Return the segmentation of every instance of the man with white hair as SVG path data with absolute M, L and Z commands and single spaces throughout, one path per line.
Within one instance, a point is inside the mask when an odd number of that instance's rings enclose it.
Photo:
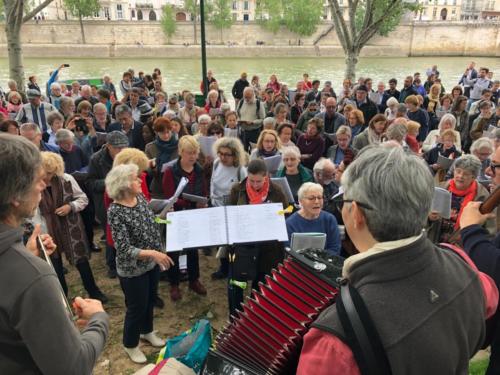
M 332 198 L 339 192 L 339 188 L 334 181 L 336 168 L 332 161 L 328 158 L 321 158 L 314 164 L 313 171 L 314 177 L 314 181 L 323 187 L 323 209 L 331 213 L 335 212 L 335 207 L 332 206 Z
M 377 369 L 380 374 L 404 374 L 409 375 L 467 373 L 470 358 L 481 348 L 485 337 L 485 320 L 494 314 L 498 301 L 498 291 L 491 279 L 483 277 L 471 266 L 472 262 L 468 256 L 459 250 L 443 249 L 431 244 L 423 230 L 430 210 L 434 191 L 433 178 L 424 162 L 417 156 L 405 153 L 401 148 L 368 147 L 361 151 L 342 177 L 342 185 L 345 191 L 339 206 L 346 230 L 359 253 L 348 258 L 343 265 L 341 289 L 335 304 L 325 309 L 305 336 L 297 371 L 298 375 L 310 374 L 325 375 L 371 373 L 370 369 Z
M 98 99 L 91 94 L 91 87 L 88 85 L 83 85 L 81 88 L 80 92 L 80 96 L 79 98 L 75 100 L 75 106 L 78 107 L 79 103 L 85 100 L 91 103 L 92 106 L 99 102 Z
M 240 100 L 236 110 L 238 115 L 240 126 L 241 124 L 241 134 L 245 150 L 248 150 L 250 142 L 256 143 L 262 126 L 262 123 L 265 117 L 265 106 L 260 100 L 255 98 L 255 93 L 252 87 L 246 87 L 243 91 L 243 100 Z

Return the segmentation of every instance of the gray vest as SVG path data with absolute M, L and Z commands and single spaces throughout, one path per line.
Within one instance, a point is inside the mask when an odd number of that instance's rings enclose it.
M 364 301 L 376 327 L 387 355 L 393 374 L 416 375 L 426 374 L 430 375 L 467 374 L 469 360 L 479 349 L 485 338 L 485 322 L 484 297 L 478 276 L 461 258 L 450 251 L 437 248 L 423 235 L 415 242 L 407 246 L 375 255 L 355 263 L 351 269 L 349 282 L 357 289 Z M 344 330 L 337 316 L 336 306 L 332 305 L 322 313 L 312 326 L 331 333 L 346 342 Z

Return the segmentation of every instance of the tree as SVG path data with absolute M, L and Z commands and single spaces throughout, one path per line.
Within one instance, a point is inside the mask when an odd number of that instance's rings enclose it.
M 260 0 L 257 5 L 257 17 L 263 26 L 274 33 L 278 32 L 280 27 L 284 26 L 289 30 L 301 36 L 307 36 L 311 35 L 315 32 L 320 21 L 323 10 L 323 0 Z
M 211 13 L 209 19 L 213 24 L 220 32 L 221 43 L 223 43 L 223 30 L 230 28 L 233 23 L 230 0 L 213 0 L 211 4 Z
M 20 37 L 20 33 L 22 24 L 30 20 L 38 13 L 53 1 L 51 0 L 43 0 L 38 6 L 31 10 L 28 10 L 24 0 L 8 0 L 3 3 L 5 18 L 5 30 L 7 39 L 7 43 L 9 62 L 9 72 L 10 78 L 15 80 L 18 86 L 18 90 L 23 91 L 25 90 L 24 78 L 24 69 L 23 64 L 22 47 Z
M 352 79 L 355 77 L 355 71 L 359 55 L 363 47 L 377 34 L 385 36 L 391 31 L 394 30 L 399 23 L 403 14 L 407 11 L 414 11 L 416 5 L 412 3 L 407 3 L 401 0 L 347 0 L 348 6 L 349 21 L 344 20 L 343 9 L 337 0 L 328 0 L 331 10 L 333 24 L 315 40 L 314 45 L 334 28 L 346 56 L 346 68 L 345 77 Z
M 176 30 L 176 22 L 175 13 L 173 7 L 174 6 L 166 5 L 163 8 L 162 12 L 161 21 L 161 26 L 163 31 L 167 37 L 167 39 L 174 35 Z
M 83 17 L 88 17 L 92 16 L 100 10 L 100 5 L 99 0 L 64 0 L 64 5 L 70 12 L 73 16 L 78 17 L 81 29 L 82 39 L 83 44 L 86 44 L 85 34 L 84 30 L 83 21 Z
M 194 31 L 194 40 L 193 44 L 197 44 L 197 25 L 199 13 L 199 0 L 185 0 L 184 3 L 184 9 L 189 13 L 190 13 L 192 19 Z M 205 11 L 204 13 L 207 20 L 210 13 L 212 8 L 210 3 L 209 3 L 205 0 Z

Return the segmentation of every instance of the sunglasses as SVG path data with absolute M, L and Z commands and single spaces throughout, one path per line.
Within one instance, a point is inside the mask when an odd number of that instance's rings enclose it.
M 364 203 L 358 202 L 354 200 L 348 200 L 340 199 L 335 201 L 335 204 L 338 211 L 341 212 L 345 203 L 349 203 L 356 202 L 358 206 L 363 208 L 366 209 L 371 210 L 375 209 L 373 208 L 369 205 Z

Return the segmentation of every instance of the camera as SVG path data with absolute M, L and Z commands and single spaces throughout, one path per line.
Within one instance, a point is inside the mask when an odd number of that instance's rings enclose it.
M 86 123 L 85 119 L 81 118 L 79 118 L 75 120 L 75 130 L 77 131 L 81 131 L 85 134 L 88 134 L 89 130 Z

